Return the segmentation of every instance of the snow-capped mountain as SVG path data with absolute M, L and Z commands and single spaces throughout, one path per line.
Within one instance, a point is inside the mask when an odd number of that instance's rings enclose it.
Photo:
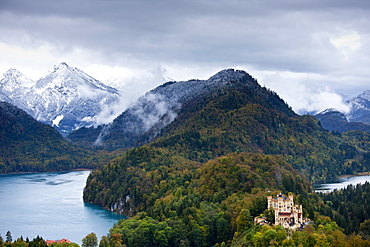
M 10 96 L 9 97 L 13 98 L 13 96 L 19 96 L 16 94 L 20 91 L 23 91 L 29 89 L 35 85 L 35 82 L 32 80 L 23 75 L 22 73 L 15 69 L 9 69 L 5 74 L 4 72 L 4 77 L 0 82 L 0 91 L 6 94 Z
M 350 111 L 347 115 L 348 120 L 352 122 L 361 122 L 366 124 L 370 124 L 370 90 L 367 90 L 350 100 L 348 102 L 350 105 Z
M 65 62 L 53 67 L 52 71 L 35 82 L 26 78 L 19 72 L 13 69 L 4 74 L 4 78 L 0 82 L 0 92 L 10 99 L 15 105 L 23 109 L 39 121 L 49 124 L 57 128 L 59 132 L 66 134 L 73 130 L 83 126 L 87 126 L 95 124 L 95 117 L 107 106 L 118 101 L 119 97 L 119 93 L 116 89 L 109 87 L 78 69 L 68 66 Z M 8 101 L 6 98 L 2 97 L 2 100 Z
M 332 131 L 343 132 L 351 130 L 361 130 L 370 133 L 370 90 L 366 90 L 357 96 L 353 98 L 346 101 L 346 103 L 349 107 L 350 110 L 347 112 L 341 112 L 335 109 L 328 109 L 315 115 L 321 122 L 323 127 L 327 129 Z
M 20 108 L 24 110 L 31 115 L 33 115 L 32 109 L 28 109 L 26 101 L 25 94 L 37 83 L 22 74 L 22 73 L 15 69 L 10 69 L 4 74 L 4 78 L 0 80 L 0 100 L 13 104 Z

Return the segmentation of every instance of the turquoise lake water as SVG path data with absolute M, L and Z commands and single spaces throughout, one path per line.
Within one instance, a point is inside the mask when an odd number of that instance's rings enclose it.
M 81 245 L 81 241 L 88 233 L 95 232 L 99 239 L 108 233 L 113 224 L 123 217 L 97 206 L 83 202 L 82 197 L 85 184 L 90 171 L 71 171 L 73 172 L 49 173 L 25 174 L 15 175 L 0 175 L 0 234 L 4 238 L 7 231 L 10 231 L 14 240 L 21 236 L 32 239 L 38 235 L 46 239 L 55 240 L 66 238 Z

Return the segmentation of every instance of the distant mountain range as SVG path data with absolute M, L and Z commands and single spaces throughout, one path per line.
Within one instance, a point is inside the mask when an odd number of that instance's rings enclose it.
M 342 133 L 349 131 L 357 130 L 364 131 L 370 133 L 370 125 L 360 122 L 349 122 L 344 114 L 340 112 L 335 109 L 328 109 L 314 116 L 320 120 L 322 126 L 326 129 L 337 132 Z
M 138 137 L 150 130 L 150 138 L 147 133 L 145 137 L 151 139 L 159 131 L 174 119 L 184 102 L 189 99 L 219 85 L 221 77 L 231 76 L 231 70 L 225 70 L 212 77 L 205 82 L 198 80 L 192 80 L 185 82 L 168 82 L 152 90 L 140 98 L 110 124 L 97 126 L 102 123 L 98 121 L 99 116 L 105 111 L 109 112 L 111 108 L 120 101 L 120 92 L 116 89 L 106 85 L 76 68 L 69 66 L 65 63 L 61 63 L 53 68 L 48 74 L 36 81 L 31 80 L 15 69 L 9 69 L 0 81 L 0 100 L 10 103 L 24 110 L 37 120 L 55 127 L 62 135 L 66 136 L 71 132 L 82 127 L 87 127 L 68 137 L 75 142 L 84 145 L 106 145 L 107 140 L 121 139 L 115 143 L 111 141 L 111 147 L 116 146 L 129 146 L 138 141 Z M 338 110 L 328 109 L 316 115 L 322 122 L 324 128 L 342 133 L 349 130 L 361 130 L 369 132 L 367 127 L 370 123 L 370 89 L 346 102 L 350 108 L 350 112 L 342 113 L 341 118 L 337 118 Z M 81 136 L 86 134 L 90 135 L 89 139 Z
M 10 69 L 4 74 L 4 78 L 0 80 L 0 100 L 11 103 L 24 110 L 37 120 L 55 127 L 59 132 L 65 135 L 75 129 L 85 126 L 89 126 L 95 124 L 96 116 L 105 108 L 119 100 L 119 92 L 115 89 L 106 85 L 90 76 L 78 69 L 69 66 L 65 63 L 61 63 L 46 75 L 36 81 L 31 80 L 15 69 Z
M 331 131 L 335 131 L 341 133 L 352 130 L 359 130 L 364 131 L 370 133 L 370 90 L 367 90 L 362 93 L 346 102 L 350 108 L 350 111 L 346 113 L 341 112 L 336 109 L 328 109 L 315 115 L 320 121 L 323 127 Z
M 347 102 L 350 106 L 350 112 L 346 115 L 347 119 L 351 122 L 361 122 L 365 124 L 370 124 L 370 90 L 367 90 L 362 93 Z

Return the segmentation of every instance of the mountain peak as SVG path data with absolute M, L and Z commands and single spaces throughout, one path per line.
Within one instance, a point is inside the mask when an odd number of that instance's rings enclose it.
M 60 64 L 54 65 L 53 70 L 49 71 L 49 73 L 44 76 L 37 81 L 37 87 L 42 88 L 46 86 L 49 87 L 67 87 L 71 86 L 72 87 L 76 87 L 83 84 L 95 81 L 95 79 L 78 69 L 70 66 L 65 62 L 61 62 Z
M 20 77 L 24 75 L 21 72 L 14 68 L 12 68 L 10 69 L 2 75 L 5 77 Z
M 231 77 L 239 77 L 244 76 L 249 74 L 242 70 L 236 70 L 232 68 L 228 68 L 230 69 L 225 69 L 220 71 L 214 75 L 210 77 L 210 79 L 215 78 L 225 78 L 227 79 Z
M 56 71 L 70 68 L 66 62 L 62 62 L 58 65 L 54 65 L 54 72 L 56 72 Z
M 357 99 L 355 98 L 360 99 L 364 99 L 369 101 L 370 99 L 370 90 L 366 90 L 364 91 L 356 97 L 354 98 Z
M 208 81 L 233 81 L 248 82 L 246 83 L 250 85 L 255 84 L 252 86 L 257 86 L 258 84 L 255 79 L 246 72 L 242 70 L 236 70 L 232 68 L 227 69 L 223 70 L 222 70 L 217 73 L 209 78 Z
M 324 111 L 318 113 L 317 115 L 322 115 L 330 113 L 334 113 L 341 112 L 335 108 L 327 108 L 329 109 L 325 109 Z
M 15 90 L 20 87 L 24 87 L 29 88 L 34 85 L 34 81 L 26 77 L 19 71 L 16 69 L 12 68 L 3 74 L 4 78 L 0 80 L 0 87 L 2 88 L 1 90 L 4 94 L 4 91 L 11 92 Z

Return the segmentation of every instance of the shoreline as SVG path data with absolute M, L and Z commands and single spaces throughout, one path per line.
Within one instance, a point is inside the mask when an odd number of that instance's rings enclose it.
M 370 174 L 370 172 L 363 172 L 359 173 L 355 175 L 342 175 L 337 178 L 348 178 L 352 177 L 365 176 L 369 176 Z
M 51 171 L 35 172 L 14 172 L 4 173 L 0 173 L 0 176 L 5 175 L 17 175 L 28 174 L 45 173 L 52 173 L 65 172 L 82 171 L 92 171 L 95 169 L 87 168 L 77 168 L 75 169 L 67 170 L 55 171 Z

